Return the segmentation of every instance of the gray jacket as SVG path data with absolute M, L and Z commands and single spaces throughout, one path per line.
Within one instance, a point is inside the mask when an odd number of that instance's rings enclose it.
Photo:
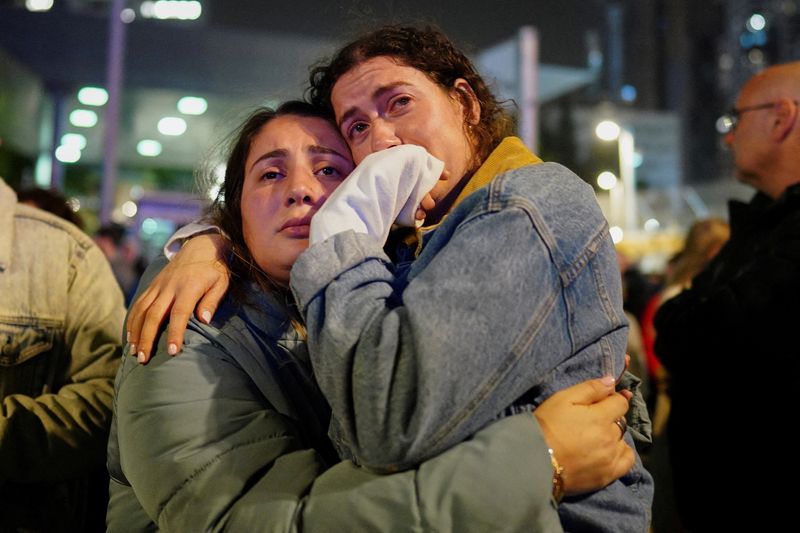
M 551 492 L 552 468 L 535 418 L 528 414 L 503 419 L 470 439 L 413 470 L 391 475 L 377 475 L 346 461 L 338 463 L 325 436 L 330 413 L 313 378 L 304 342 L 290 324 L 284 308 L 273 296 L 252 292 L 252 303 L 239 307 L 228 297 L 209 326 L 191 319 L 180 356 L 167 356 L 163 336 L 153 360 L 145 367 L 126 356 L 116 381 L 115 420 L 109 444 L 109 468 L 112 478 L 108 523 L 109 532 L 154 529 L 182 531 L 561 531 Z
M 337 448 L 349 450 L 359 463 L 380 469 L 405 468 L 443 451 L 486 425 L 506 409 L 521 404 L 537 405 L 554 392 L 590 378 L 622 374 L 627 334 L 618 265 L 606 222 L 588 185 L 561 165 L 546 163 L 516 167 L 505 161 L 522 160 L 527 151 L 512 137 L 498 147 L 478 173 L 494 179 L 459 202 L 438 227 L 424 235 L 420 254 L 413 263 L 394 265 L 374 238 L 348 231 L 308 248 L 298 259 L 292 270 L 292 287 L 306 319 L 310 350 L 317 378 L 333 410 Z M 633 470 L 601 491 L 565 503 L 560 510 L 566 529 L 588 527 L 596 531 L 647 531 L 653 492 L 652 479 L 637 457 Z M 490 169 L 512 169 L 493 175 Z
M 73 225 L 49 213 L 18 203 L 14 193 L 0 178 L 0 403 L 0 530 L 84 530 L 87 509 L 90 471 L 102 471 L 111 412 L 113 382 L 121 351 L 120 333 L 124 316 L 123 297 L 106 259 L 88 236 Z

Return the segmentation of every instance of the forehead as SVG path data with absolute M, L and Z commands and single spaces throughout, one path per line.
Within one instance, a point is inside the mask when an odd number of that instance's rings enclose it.
M 369 99 L 373 97 L 375 91 L 385 87 L 396 85 L 410 85 L 422 90 L 441 90 L 443 89 L 424 72 L 416 68 L 408 66 L 391 57 L 379 56 L 359 63 L 341 76 L 334 85 L 331 94 L 331 102 L 337 117 L 349 107 L 364 99 Z
M 755 105 L 768 102 L 780 96 L 780 84 L 776 83 L 775 76 L 771 76 L 769 71 L 763 71 L 745 83 L 740 92 L 737 102 L 737 107 L 742 107 L 748 105 Z
M 340 134 L 333 124 L 324 119 L 316 117 L 306 117 L 294 115 L 283 115 L 275 118 L 266 123 L 253 138 L 250 149 L 250 157 L 257 157 L 263 150 L 300 148 L 311 145 L 319 145 L 343 151 L 343 155 L 347 155 L 347 148 Z

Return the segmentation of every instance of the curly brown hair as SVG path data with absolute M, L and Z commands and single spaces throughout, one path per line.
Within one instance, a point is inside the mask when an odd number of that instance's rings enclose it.
M 338 79 L 356 66 L 372 58 L 384 56 L 397 60 L 400 64 L 414 68 L 424 73 L 434 82 L 447 91 L 452 90 L 457 79 L 462 78 L 468 82 L 476 97 L 481 111 L 479 123 L 470 128 L 465 115 L 464 132 L 474 145 L 474 165 L 480 165 L 504 137 L 512 134 L 513 122 L 465 54 L 459 50 L 447 36 L 437 28 L 429 26 L 421 28 L 397 25 L 389 25 L 366 34 L 340 49 L 328 63 L 315 66 L 310 73 L 310 85 L 306 97 L 314 104 L 326 109 L 333 115 L 331 92 Z M 456 91 L 466 109 L 470 108 L 469 96 L 462 91 Z

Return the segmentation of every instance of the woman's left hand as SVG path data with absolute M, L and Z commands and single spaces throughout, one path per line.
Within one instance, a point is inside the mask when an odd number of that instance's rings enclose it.
M 622 476 L 632 468 L 635 458 L 633 449 L 621 438 L 621 428 L 615 421 L 624 417 L 628 407 L 627 396 L 614 391 L 615 378 L 608 376 L 604 378 L 586 381 L 555 393 L 541 404 L 534 412 L 547 443 L 563 470 L 562 476 L 565 494 L 574 495 L 600 489 Z

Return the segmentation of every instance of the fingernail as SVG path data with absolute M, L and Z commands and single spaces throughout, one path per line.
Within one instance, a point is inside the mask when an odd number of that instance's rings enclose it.
M 168 354 L 172 356 L 173 356 L 177 353 L 178 349 L 177 350 L 177 345 L 173 343 L 170 343 L 168 346 Z
M 134 354 L 136 353 L 136 345 L 133 343 L 130 344 L 130 349 L 129 353 Z
M 126 334 L 126 342 L 130 342 L 130 338 L 131 334 L 130 331 L 127 331 Z
M 143 351 L 140 351 L 137 358 L 139 363 L 142 364 L 145 362 L 145 355 Z
M 615 378 L 612 376 L 608 375 L 602 377 L 601 381 L 605 386 L 610 387 L 614 385 L 615 383 Z
M 201 314 L 203 321 L 207 324 L 209 324 L 211 319 L 211 315 L 210 311 L 206 310 Z

